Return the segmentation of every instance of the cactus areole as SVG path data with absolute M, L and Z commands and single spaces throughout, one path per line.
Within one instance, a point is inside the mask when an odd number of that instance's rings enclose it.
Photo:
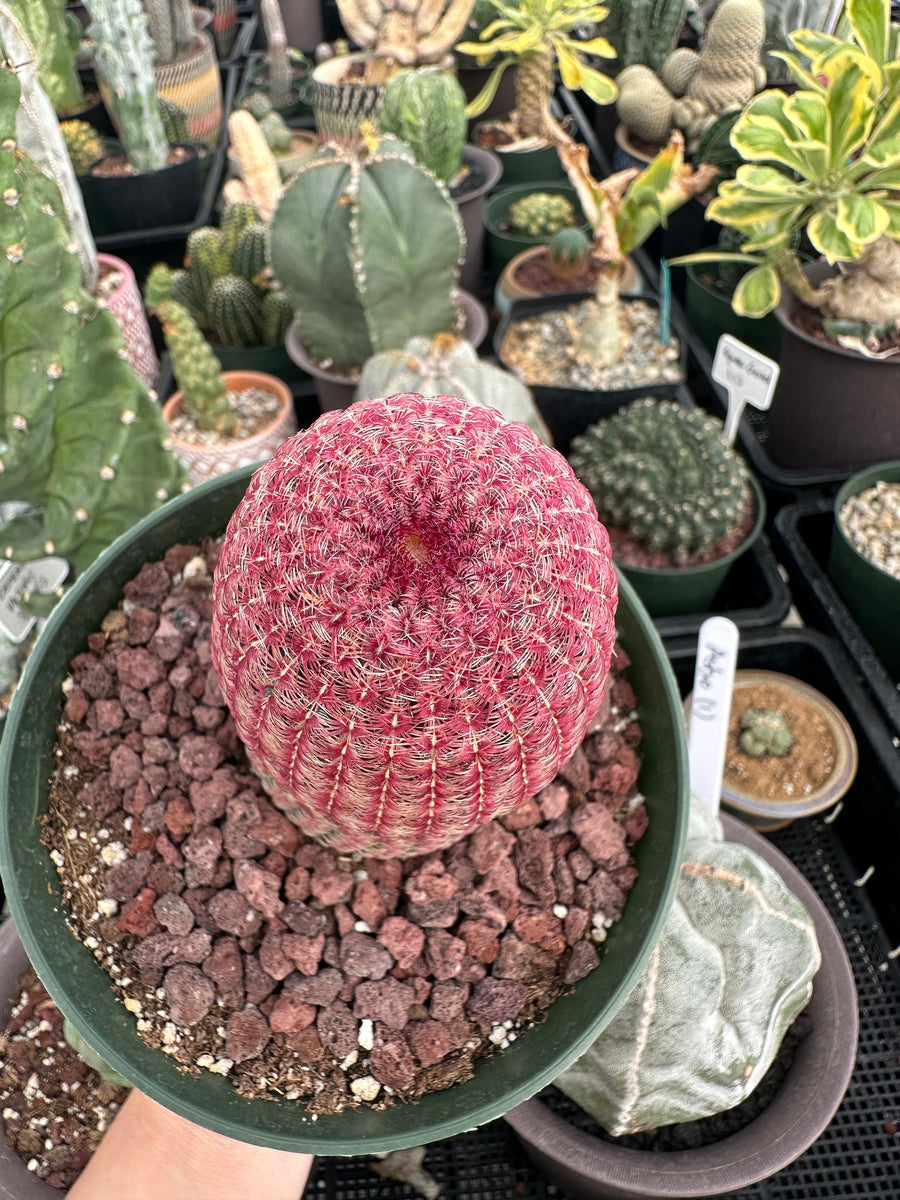
M 279 807 L 305 831 L 339 850 L 383 857 L 423 853 L 451 844 L 491 818 L 509 812 L 539 791 L 578 747 L 602 697 L 615 635 L 617 588 L 607 536 L 589 496 L 560 454 L 546 446 L 525 426 L 453 397 L 406 394 L 365 401 L 326 415 L 287 442 L 258 470 L 227 529 L 215 576 L 211 648 L 219 682 L 253 766 Z

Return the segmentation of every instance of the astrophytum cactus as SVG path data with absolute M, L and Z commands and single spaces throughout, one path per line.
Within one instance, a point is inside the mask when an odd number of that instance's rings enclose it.
M 563 459 L 524 426 L 454 397 L 402 394 L 333 411 L 287 442 L 258 470 L 229 524 L 215 574 L 210 648 L 218 679 L 254 769 L 279 807 L 306 832 L 339 850 L 383 857 L 423 853 L 450 844 L 493 817 L 510 812 L 545 786 L 578 746 L 601 699 L 613 645 L 617 587 L 606 535 L 588 495 Z

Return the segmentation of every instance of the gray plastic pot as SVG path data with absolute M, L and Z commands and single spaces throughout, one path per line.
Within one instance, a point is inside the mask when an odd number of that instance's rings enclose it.
M 552 1112 L 542 1101 L 533 1098 L 505 1115 L 537 1167 L 573 1200 L 679 1200 L 727 1195 L 771 1176 L 799 1157 L 825 1130 L 841 1102 L 855 1067 L 858 1032 L 858 1004 L 853 972 L 839 932 L 817 893 L 792 863 L 766 839 L 729 814 L 721 814 L 725 838 L 748 846 L 774 867 L 813 917 L 823 961 L 814 981 L 812 998 L 807 1008 L 814 1028 L 798 1046 L 793 1064 L 779 1093 L 764 1112 L 737 1134 L 700 1149 L 670 1152 L 629 1150 L 577 1128 Z
M 244 468 L 197 486 L 145 518 L 103 552 L 54 609 L 26 664 L 10 708 L 0 750 L 0 864 L 10 907 L 26 952 L 52 997 L 87 1042 L 121 1075 L 165 1107 L 216 1132 L 251 1143 L 324 1155 L 353 1155 L 405 1148 L 454 1135 L 494 1119 L 537 1092 L 581 1054 L 614 1015 L 644 969 L 671 905 L 682 859 L 689 801 L 686 746 L 680 698 L 661 640 L 632 588 L 622 579 L 616 629 L 632 661 L 627 675 L 640 699 L 643 761 L 639 785 L 646 799 L 650 828 L 634 849 L 638 876 L 621 920 L 609 931 L 601 966 L 551 1005 L 543 1022 L 520 1036 L 505 1052 L 478 1061 L 472 1079 L 385 1110 L 351 1109 L 311 1121 L 297 1102 L 245 1099 L 225 1079 L 209 1072 L 184 1075 L 170 1058 L 145 1044 L 136 1033 L 134 1018 L 116 998 L 108 977 L 89 950 L 70 934 L 60 899 L 57 872 L 40 840 L 41 818 L 48 808 L 48 783 L 53 771 L 62 686 L 72 659 L 120 599 L 126 582 L 177 542 L 195 542 L 221 533 L 248 486 L 253 468 Z

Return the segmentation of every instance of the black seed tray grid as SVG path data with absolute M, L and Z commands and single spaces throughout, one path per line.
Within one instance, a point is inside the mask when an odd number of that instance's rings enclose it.
M 808 623 L 823 629 L 838 640 L 851 660 L 856 674 L 881 708 L 895 736 L 900 740 L 900 684 L 892 679 L 827 574 L 827 565 L 833 521 L 833 504 L 828 498 L 786 504 L 777 514 L 774 523 L 773 537 L 777 553 L 788 571 L 792 593 L 799 612 Z

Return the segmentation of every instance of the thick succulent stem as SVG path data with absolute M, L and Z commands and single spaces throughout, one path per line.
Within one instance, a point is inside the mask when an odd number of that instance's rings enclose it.
M 579 326 L 572 352 L 576 360 L 584 360 L 593 363 L 606 364 L 615 362 L 619 359 L 622 349 L 622 330 L 620 322 L 619 292 L 621 283 L 622 265 L 617 263 L 607 263 L 599 273 L 595 296 L 596 306 L 591 317 Z
M 515 116 L 518 133 L 522 139 L 534 137 L 544 139 L 548 138 L 548 127 L 553 123 L 549 107 L 554 87 L 553 75 L 554 57 L 549 51 L 524 57 L 516 66 L 516 107 Z

